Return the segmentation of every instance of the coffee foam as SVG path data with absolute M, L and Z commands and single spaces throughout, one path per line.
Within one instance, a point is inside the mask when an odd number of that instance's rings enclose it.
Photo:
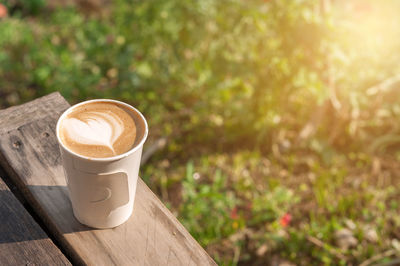
M 125 152 L 132 148 L 136 137 L 136 126 L 131 116 L 116 103 L 106 102 L 95 102 L 82 105 L 76 108 L 62 120 L 60 134 L 63 144 L 76 153 L 86 156 L 100 158 L 114 156 Z

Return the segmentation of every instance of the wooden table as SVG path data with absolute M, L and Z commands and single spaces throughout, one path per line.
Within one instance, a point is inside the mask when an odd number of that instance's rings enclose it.
M 74 218 L 69 200 L 58 146 L 55 134 L 56 122 L 61 113 L 70 106 L 59 93 L 53 93 L 25 104 L 0 111 L 0 166 L 5 170 L 0 172 L 0 265 L 136 265 L 216 265 L 212 259 L 146 185 L 139 177 L 133 214 L 126 223 L 113 229 L 99 230 L 87 227 L 81 224 Z

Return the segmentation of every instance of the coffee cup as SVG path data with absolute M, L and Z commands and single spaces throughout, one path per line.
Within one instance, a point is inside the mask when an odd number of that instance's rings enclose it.
M 148 135 L 148 127 L 146 119 L 137 109 L 125 103 L 109 99 L 97 99 L 82 102 L 71 107 L 62 114 L 57 122 L 56 133 L 61 153 L 65 176 L 74 215 L 79 222 L 88 226 L 96 228 L 113 228 L 127 221 L 132 214 L 143 145 Z M 114 107 L 128 115 L 125 120 L 122 113 L 113 114 Z M 128 124 L 128 130 L 117 128 L 118 124 Z M 108 149 L 113 153 L 104 153 Z

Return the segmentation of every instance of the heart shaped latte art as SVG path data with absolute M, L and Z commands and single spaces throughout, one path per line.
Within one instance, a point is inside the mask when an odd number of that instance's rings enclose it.
M 96 145 L 105 146 L 109 148 L 115 153 L 113 146 L 114 143 L 119 137 L 123 132 L 124 128 L 124 124 L 117 116 L 112 113 L 108 114 L 109 113 L 91 111 L 93 112 L 87 112 L 81 115 L 80 119 L 74 118 L 68 118 L 64 120 L 64 127 L 69 138 L 73 141 L 80 144 L 89 145 Z

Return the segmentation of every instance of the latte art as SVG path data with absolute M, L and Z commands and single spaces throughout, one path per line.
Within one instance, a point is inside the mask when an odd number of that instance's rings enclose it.
M 75 109 L 62 120 L 60 135 L 63 142 L 71 150 L 83 155 L 93 157 L 108 157 L 117 155 L 125 152 L 131 148 L 135 140 L 136 134 L 136 126 L 131 116 L 120 107 L 113 103 L 101 102 L 90 103 L 80 106 Z
M 112 113 L 108 114 L 99 112 L 89 112 L 82 114 L 81 120 L 74 118 L 68 118 L 64 121 L 64 125 L 66 132 L 69 136 L 71 140 L 77 142 L 75 143 L 90 145 L 101 145 L 106 146 L 112 150 L 114 154 L 115 152 L 113 146 L 114 143 L 122 133 L 124 129 L 124 125 L 122 121 L 116 116 Z

